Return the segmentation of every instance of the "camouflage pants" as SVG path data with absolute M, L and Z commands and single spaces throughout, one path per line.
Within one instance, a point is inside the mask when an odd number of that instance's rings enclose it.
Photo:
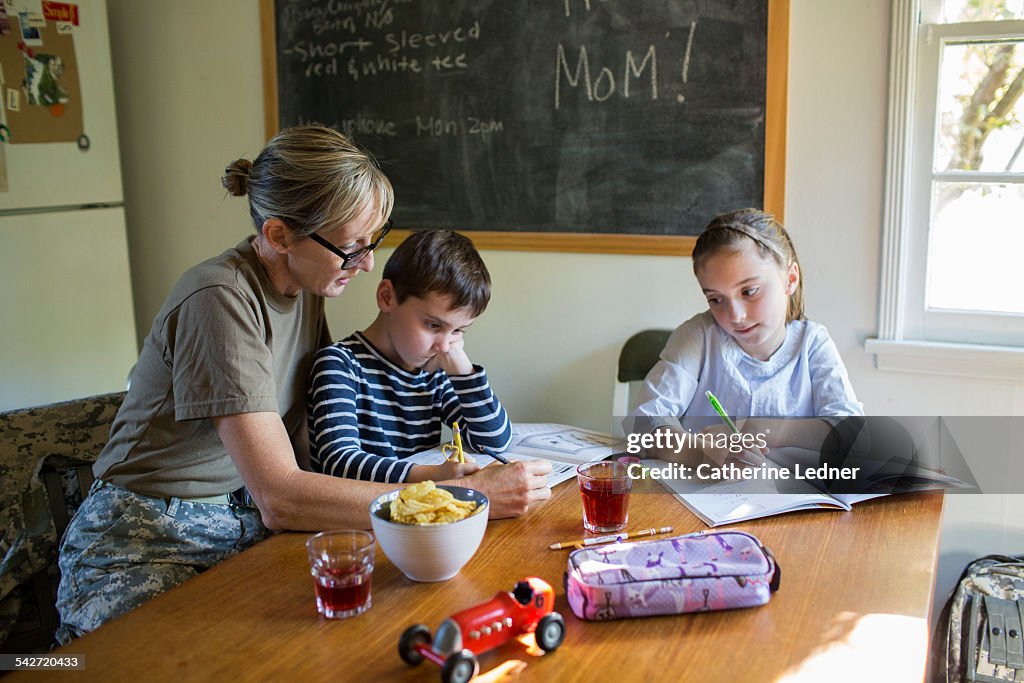
M 270 535 L 257 508 L 146 496 L 97 480 L 66 531 L 60 547 L 59 566 L 62 574 L 56 602 L 62 621 L 56 639 L 63 644 L 134 608 Z

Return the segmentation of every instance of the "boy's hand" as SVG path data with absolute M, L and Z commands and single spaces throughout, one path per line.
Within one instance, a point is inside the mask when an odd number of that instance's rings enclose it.
M 487 495 L 490 501 L 489 517 L 493 519 L 519 516 L 526 513 L 531 504 L 547 499 L 552 495 L 548 483 L 548 475 L 552 469 L 551 462 L 536 460 L 538 461 L 517 461 L 507 465 L 491 465 L 470 476 L 461 480 L 456 484 L 477 489 Z
M 470 459 L 463 463 L 449 461 L 438 465 L 414 465 L 406 479 L 406 482 L 414 483 L 429 480 L 437 482 L 456 479 L 470 475 L 480 470 L 480 466 Z
M 423 370 L 427 372 L 433 372 L 439 369 L 443 370 L 448 376 L 465 375 L 473 373 L 473 365 L 464 349 L 464 339 L 460 337 L 450 342 L 447 352 L 437 354 L 424 365 Z

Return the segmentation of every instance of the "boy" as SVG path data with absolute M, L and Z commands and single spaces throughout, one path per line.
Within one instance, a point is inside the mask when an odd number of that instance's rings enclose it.
M 368 328 L 319 351 L 314 358 L 309 393 L 309 423 L 313 471 L 349 478 L 394 483 L 457 478 L 480 469 L 474 462 L 416 466 L 404 460 L 407 456 L 439 445 L 442 426 L 458 422 L 464 442 L 475 451 L 486 448 L 500 453 L 508 447 L 512 431 L 507 415 L 490 388 L 484 368 L 472 364 L 464 348 L 463 333 L 486 308 L 490 295 L 490 275 L 470 239 L 449 230 L 414 231 L 387 260 L 376 295 L 379 314 Z

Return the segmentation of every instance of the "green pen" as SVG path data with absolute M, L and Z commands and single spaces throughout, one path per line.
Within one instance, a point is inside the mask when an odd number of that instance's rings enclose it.
M 711 405 L 727 425 L 731 428 L 734 433 L 740 433 L 740 431 L 728 415 L 716 397 L 712 393 L 711 391 L 706 391 L 705 394 Z

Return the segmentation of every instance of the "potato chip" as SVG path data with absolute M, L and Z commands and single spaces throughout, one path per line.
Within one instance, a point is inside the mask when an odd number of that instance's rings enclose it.
M 476 501 L 458 501 L 449 491 L 435 487 L 434 482 L 428 480 L 405 487 L 390 505 L 391 520 L 399 523 L 420 525 L 448 523 L 467 518 L 476 508 Z

